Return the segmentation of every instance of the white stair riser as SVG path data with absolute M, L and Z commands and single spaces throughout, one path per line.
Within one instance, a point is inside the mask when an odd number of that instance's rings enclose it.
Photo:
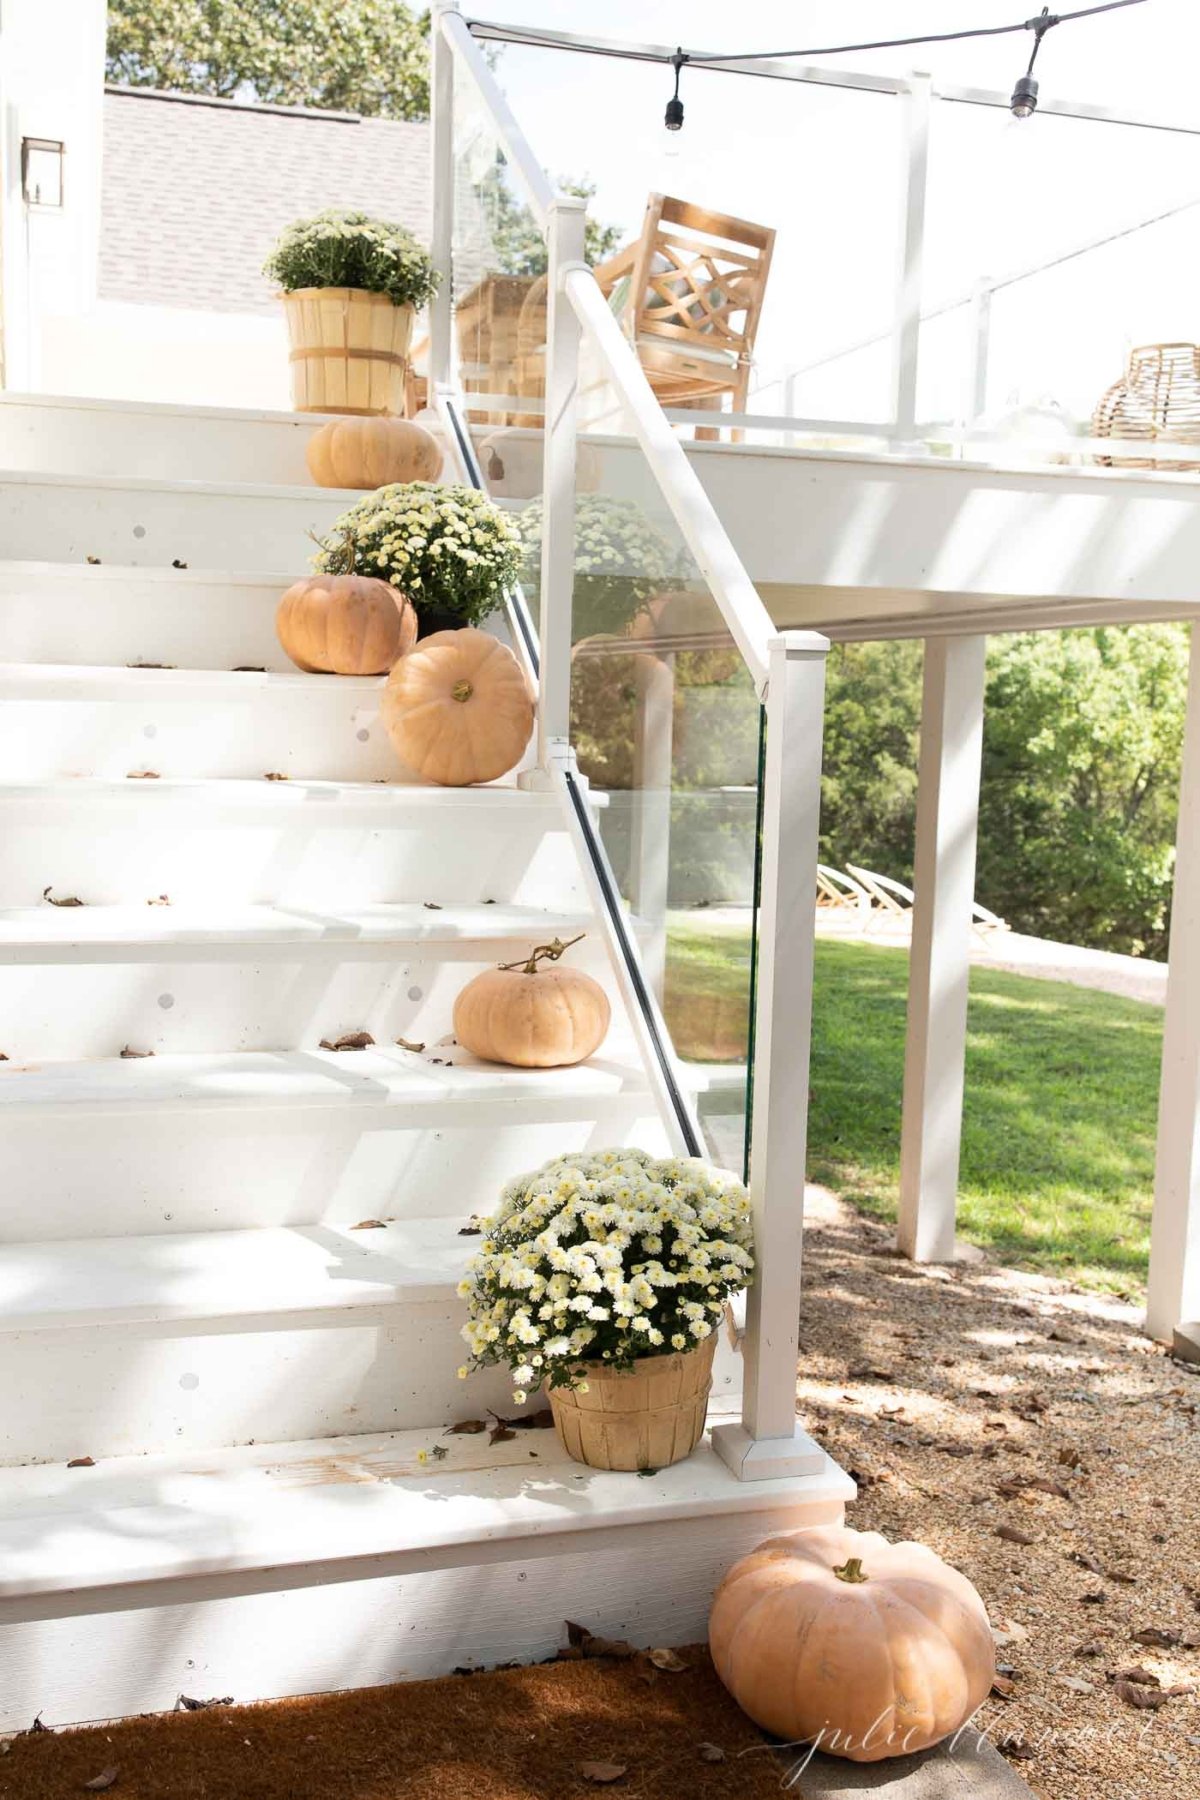
M 511 1543 L 466 1546 L 454 1566 L 420 1567 L 337 1584 L 313 1585 L 275 1592 L 270 1574 L 260 1584 L 267 1591 L 231 1593 L 215 1579 L 177 1594 L 175 1605 L 157 1606 L 147 1589 L 128 1589 L 122 1610 L 56 1618 L 11 1604 L 0 1611 L 0 1730 L 25 1729 L 39 1709 L 49 1726 L 173 1708 L 180 1692 L 197 1697 L 231 1695 L 237 1702 L 431 1677 L 459 1667 L 544 1660 L 564 1644 L 564 1615 L 580 1619 L 596 1632 L 646 1646 L 702 1641 L 715 1587 L 731 1565 L 766 1538 L 787 1530 L 843 1523 L 844 1503 L 830 1500 L 769 1510 L 595 1530 L 582 1542 L 549 1535 L 513 1556 Z M 670 1579 L 650 1579 L 649 1572 L 670 1570 Z M 602 1479 L 580 1470 L 581 1482 Z
M 533 1108 L 498 1100 L 421 1110 L 403 1107 L 136 1109 L 108 1113 L 30 1114 L 5 1120 L 0 1139 L 0 1243 L 329 1223 L 352 1225 L 368 1217 L 462 1217 L 493 1206 L 506 1180 L 566 1152 L 634 1143 L 665 1155 L 661 1125 L 645 1095 L 546 1099 Z
M 511 1407 L 512 1381 L 505 1369 L 482 1370 L 467 1383 L 456 1376 L 468 1353 L 459 1332 L 465 1312 L 461 1301 L 449 1295 L 445 1304 L 396 1305 L 296 1319 L 291 1329 L 276 1316 L 206 1328 L 114 1326 L 0 1337 L 0 1466 L 63 1461 L 86 1455 L 102 1458 L 416 1428 L 429 1421 L 432 1444 L 440 1425 Z
M 0 540 L 8 557 L 22 561 L 51 560 L 85 565 L 90 556 L 103 562 L 167 568 L 177 561 L 200 567 L 220 566 L 273 574 L 290 568 L 305 574 L 313 548 L 308 533 L 326 533 L 342 511 L 360 497 L 357 493 L 314 488 L 310 490 L 157 486 L 129 487 L 116 482 L 34 476 L 11 479 L 0 485 Z
M 0 406 L 0 468 L 106 475 L 117 469 L 132 478 L 299 484 L 309 483 L 305 446 L 326 421 L 320 416 L 246 412 L 238 414 L 218 409 L 76 401 L 59 397 L 6 396 Z
M 305 689 L 274 690 L 255 684 L 233 694 L 176 699 L 146 676 L 141 694 L 132 685 L 128 699 L 0 700 L 0 766 L 11 781 L 88 777 L 118 780 L 150 770 L 160 777 L 253 778 L 272 772 L 300 779 L 403 783 L 415 780 L 392 746 L 379 717 L 377 692 L 341 685 L 336 677 L 317 678 Z
M 133 662 L 156 662 L 197 669 L 260 667 L 281 673 L 294 667 L 278 645 L 274 627 L 275 609 L 289 580 L 309 573 L 307 556 L 300 554 L 284 565 L 293 575 L 254 579 L 233 575 L 227 580 L 175 570 L 77 567 L 55 564 L 0 565 L 0 616 L 6 662 L 84 663 L 98 667 L 124 667 Z
M 298 951 L 246 946 L 227 952 L 171 950 L 151 961 L 91 962 L 85 950 L 77 963 L 7 966 L 0 947 L 0 1049 L 14 1062 L 115 1057 L 126 1045 L 160 1054 L 254 1050 L 318 1049 L 320 1041 L 363 1030 L 384 1046 L 402 1038 L 433 1048 L 452 1033 L 453 1001 L 466 983 L 479 971 L 528 954 L 533 938 L 522 940 L 395 947 L 373 945 L 349 955 L 333 946 L 309 945 Z M 611 975 L 598 934 L 572 951 L 571 961 L 609 986 Z M 634 1058 L 631 1035 L 621 1013 L 616 1008 L 604 1054 Z
M 17 800 L 0 795 L 0 908 L 38 905 L 48 884 L 59 897 L 78 897 L 88 904 L 140 904 L 165 893 L 175 904 L 292 904 L 314 907 L 429 900 L 448 905 L 490 901 L 565 907 L 586 905 L 582 879 L 565 832 L 551 828 L 551 808 L 524 818 L 499 807 L 494 815 L 465 817 L 452 798 L 406 815 L 400 807 L 356 808 L 331 790 L 299 805 L 272 805 L 271 784 L 265 784 L 262 807 L 224 802 L 220 794 L 182 795 L 136 780 L 100 797 L 67 789 Z

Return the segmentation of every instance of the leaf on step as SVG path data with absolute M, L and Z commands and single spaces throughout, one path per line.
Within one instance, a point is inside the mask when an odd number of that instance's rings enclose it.
M 602 1761 L 590 1761 L 579 1764 L 579 1774 L 585 1780 L 597 1785 L 609 1785 L 622 1779 L 628 1773 L 628 1765 Z
M 8 1057 L 7 1053 L 0 1052 L 0 1062 L 6 1062 L 10 1060 L 9 1055 Z
M 716 1744 L 706 1741 L 697 1745 L 697 1753 L 700 1760 L 707 1763 L 719 1763 L 724 1761 L 726 1754 L 723 1748 Z
M 265 666 L 253 665 L 239 665 L 234 667 L 231 672 L 240 673 L 266 673 Z
M 1028 1546 L 1037 1542 L 1034 1536 L 1008 1524 L 1003 1524 L 996 1528 L 996 1536 L 1015 1545 L 1022 1546 Z
M 101 558 L 88 554 L 85 558 L 86 564 L 96 566 L 101 565 Z
M 276 771 L 271 771 L 264 774 L 263 779 L 267 781 L 276 782 L 285 781 L 289 780 L 289 776 L 285 773 Z
M 606 1657 L 624 1660 L 632 1659 L 638 1654 L 633 1646 L 624 1640 L 616 1640 L 593 1634 L 587 1628 L 567 1619 L 564 1623 L 567 1632 L 569 1648 L 588 1659 Z
M 341 1035 L 335 1040 L 321 1039 L 319 1048 L 340 1052 L 361 1051 L 376 1044 L 373 1038 L 367 1031 L 359 1031 Z
M 146 901 L 147 905 L 152 906 L 169 906 L 171 903 L 169 896 L 165 894 L 161 894 Z
M 665 1647 L 648 1649 L 645 1653 L 649 1661 L 659 1670 L 670 1673 L 687 1672 L 691 1665 L 673 1649 Z
M 993 1696 L 1005 1699 L 1011 1699 L 1016 1691 L 1016 1682 L 1010 1678 L 998 1674 L 994 1676 L 990 1691 Z
M 481 1419 L 470 1419 L 457 1422 L 447 1428 L 449 1435 L 474 1435 L 482 1433 L 488 1429 L 487 1422 Z
M 1014 1761 L 1032 1761 L 1035 1757 L 1035 1751 L 1027 1740 L 1017 1735 L 1007 1735 L 998 1741 L 997 1747 L 1003 1755 Z
M 444 909 L 440 903 L 425 901 L 423 904 L 424 908 L 430 910 L 442 910 Z
M 102 1770 L 98 1775 L 82 1783 L 84 1791 L 102 1792 L 112 1788 L 118 1780 L 120 1772 L 119 1765 L 112 1765 Z
M 375 1218 L 367 1218 L 351 1226 L 350 1229 L 355 1231 L 381 1229 L 386 1229 L 386 1222 Z
M 138 1060 L 153 1057 L 155 1053 L 150 1050 L 139 1050 L 127 1045 L 121 1049 L 119 1055 L 121 1060 Z
M 68 908 L 82 907 L 85 903 L 77 897 L 72 897 L 55 898 L 52 893 L 52 886 L 47 886 L 43 891 L 43 900 L 55 907 Z
M 149 769 L 132 771 L 127 773 L 126 779 L 137 780 L 151 780 L 160 778 L 159 772 Z
M 187 561 L 180 559 L 173 559 L 171 567 L 180 570 L 185 570 L 189 567 Z
M 484 1225 L 477 1215 L 472 1215 L 469 1222 L 458 1230 L 457 1235 L 466 1236 L 483 1235 Z
M 491 1429 L 489 1433 L 489 1443 L 494 1444 L 515 1439 L 517 1434 L 502 1421 L 498 1421 Z
M 1161 1686 L 1159 1677 L 1139 1663 L 1138 1665 L 1110 1671 L 1110 1678 L 1116 1680 L 1123 1680 L 1142 1686 L 1157 1688 Z
M 636 1470 L 636 1475 L 640 1478 L 649 1478 L 656 1477 L 660 1471 L 657 1467 L 643 1467 Z
M 174 670 L 177 666 L 161 662 L 145 661 L 139 660 L 126 665 L 129 669 L 148 670 Z
M 1151 1626 L 1140 1629 L 1132 1633 L 1132 1641 L 1146 1647 L 1171 1648 L 1180 1645 L 1182 1634 L 1176 1631 Z
M 94 1459 L 90 1456 L 85 1456 L 69 1460 L 66 1465 L 69 1468 L 89 1468 L 95 1466 Z
M 203 1711 L 214 1707 L 234 1704 L 233 1696 L 229 1695 L 222 1697 L 197 1698 L 180 1693 L 177 1697 L 174 1710 L 179 1711 Z
M 423 1052 L 426 1047 L 424 1042 L 409 1041 L 402 1037 L 395 1040 L 397 1046 L 411 1053 L 418 1053 Z

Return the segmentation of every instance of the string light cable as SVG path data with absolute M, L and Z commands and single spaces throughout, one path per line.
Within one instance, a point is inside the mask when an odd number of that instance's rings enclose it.
M 664 123 L 669 131 L 681 130 L 685 113 L 679 90 L 682 69 L 689 66 L 821 58 L 870 51 L 904 48 L 1012 35 L 1027 32 L 1034 33 L 1033 50 L 1025 73 L 1017 79 L 1009 106 L 1017 118 L 1029 118 L 1037 108 L 1038 84 L 1032 71 L 1047 32 L 1063 24 L 1143 4 L 1147 0 L 1105 0 L 1100 4 L 1052 14 L 1047 5 L 1039 15 L 1005 25 L 985 26 L 884 40 L 792 49 L 730 53 L 686 52 L 680 45 L 673 53 L 649 49 L 635 51 L 608 45 L 567 45 L 561 40 L 518 28 L 504 31 L 505 40 L 525 47 L 572 48 L 586 53 L 623 59 L 664 63 L 675 70 L 674 92 L 667 104 Z

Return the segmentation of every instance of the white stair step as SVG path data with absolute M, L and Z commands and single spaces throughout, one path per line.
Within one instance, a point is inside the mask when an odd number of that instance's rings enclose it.
M 447 1301 L 477 1246 L 478 1238 L 459 1234 L 469 1215 L 460 1219 L 415 1219 L 382 1223 L 377 1229 L 319 1226 L 10 1244 L 0 1250 L 0 1337 L 182 1322 L 195 1325 L 235 1319 L 243 1329 L 313 1316 Z
M 518 1071 L 475 1062 L 458 1049 L 429 1047 L 423 1056 L 390 1047 L 363 1051 L 180 1055 L 71 1063 L 0 1063 L 0 1242 L 329 1223 L 353 1224 L 366 1217 L 462 1217 L 464 1210 L 489 1209 L 505 1180 L 562 1152 L 630 1143 L 664 1151 L 663 1131 L 640 1065 L 599 1057 L 570 1070 Z
M 165 892 L 175 904 L 298 904 L 322 907 L 408 901 L 583 905 L 583 885 L 556 796 L 523 792 L 511 785 L 450 789 L 387 783 L 195 779 L 105 780 L 82 779 L 0 783 L 0 908 L 36 906 L 46 886 L 90 904 L 140 904 Z
M 74 1061 L 115 1056 L 126 1044 L 161 1055 L 317 1049 L 321 1041 L 364 1030 L 384 1046 L 403 1038 L 435 1047 L 451 1034 L 454 1002 L 464 985 L 481 969 L 526 956 L 535 944 L 582 936 L 570 958 L 611 990 L 611 974 L 601 932 L 590 915 L 515 906 L 378 906 L 337 912 L 279 908 L 59 907 L 0 912 L 0 1048 L 13 1061 Z M 619 1008 L 607 1041 L 607 1054 L 624 1053 L 629 1039 Z
M 198 670 L 251 666 L 286 672 L 293 667 L 277 642 L 273 621 L 280 596 L 295 579 L 309 572 L 308 555 L 301 554 L 272 574 L 210 568 L 135 567 L 108 562 L 100 566 L 61 562 L 0 562 L 0 619 L 6 656 L 15 661 L 123 666 L 135 662 L 161 662 Z M 0 428 L 4 418 L 0 395 Z
M 127 906 L 40 907 L 0 911 L 0 965 L 184 960 L 227 961 L 251 947 L 257 959 L 292 960 L 299 949 L 309 959 L 384 961 L 410 946 L 436 944 L 441 956 L 463 955 L 481 944 L 539 942 L 556 935 L 565 938 L 595 927 L 590 913 L 519 905 L 428 906 L 412 903 L 323 910 L 276 906 L 218 908 Z
M 104 475 L 116 470 L 133 477 L 304 484 L 310 482 L 305 456 L 307 441 L 328 421 L 322 415 L 35 394 L 5 393 L 0 394 L 0 467 Z
M 563 1616 L 582 1617 L 594 1629 L 645 1645 L 702 1638 L 714 1586 L 734 1559 L 778 1531 L 839 1522 L 855 1484 L 829 1459 L 817 1475 L 786 1481 L 739 1483 L 704 1442 L 689 1460 L 651 1476 L 598 1473 L 566 1460 L 550 1432 L 520 1432 L 507 1442 L 445 1435 L 437 1418 L 426 1428 L 399 1433 L 120 1461 L 91 1468 L 18 1468 L 0 1473 L 0 1695 L 0 1730 L 23 1728 L 40 1708 L 47 1724 L 170 1708 L 179 1693 L 232 1694 L 238 1701 L 432 1675 L 459 1666 L 546 1657 L 562 1642 Z M 647 1581 L 647 1570 L 670 1564 L 670 1582 Z
M 9 470 L 0 482 L 0 539 L 10 559 L 86 563 L 88 559 L 164 568 L 178 561 L 199 567 L 212 564 L 214 545 L 231 567 L 273 574 L 280 569 L 294 568 L 297 575 L 307 572 L 312 548 L 308 533 L 326 533 L 339 514 L 361 497 L 359 491 L 230 481 L 176 481 L 115 475 L 58 474 L 42 470 Z
M 326 1226 L 29 1243 L 0 1248 L 0 1464 L 144 1454 L 173 1447 L 198 1448 L 409 1427 L 433 1413 L 452 1419 L 511 1403 L 511 1382 L 504 1369 L 484 1372 L 467 1386 L 456 1375 L 467 1354 L 460 1333 L 466 1310 L 455 1290 L 478 1239 L 459 1235 L 459 1219 L 410 1220 L 364 1230 Z
M 120 780 L 152 771 L 154 777 L 253 778 L 272 772 L 307 779 L 410 782 L 416 779 L 394 750 L 378 716 L 384 677 L 356 678 L 289 672 L 120 668 L 38 664 L 0 664 L 0 763 L 10 781 L 90 777 Z

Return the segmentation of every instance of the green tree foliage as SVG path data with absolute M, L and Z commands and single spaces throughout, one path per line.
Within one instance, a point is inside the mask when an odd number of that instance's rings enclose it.
M 546 272 L 548 264 L 547 246 L 539 226 L 530 209 L 516 201 L 498 171 L 488 198 L 492 243 L 499 271 L 505 274 L 536 277 Z M 591 267 L 602 262 L 616 250 L 622 235 L 619 226 L 602 224 L 589 215 L 585 227 L 585 259 Z M 596 183 L 590 180 L 560 177 L 557 184 L 561 191 L 590 201 L 596 192 Z
M 989 648 L 976 891 L 981 900 L 1022 931 L 1127 953 L 1165 955 L 1186 686 L 1187 633 L 1181 625 L 1146 626 L 996 637 Z M 921 687 L 921 648 L 903 642 L 835 647 L 830 656 L 821 854 L 832 863 L 858 862 L 907 881 L 911 879 Z
M 395 0 L 109 0 L 107 75 L 111 82 L 229 98 L 246 97 L 270 104 L 299 105 L 410 120 L 426 119 L 429 112 L 428 17 Z

